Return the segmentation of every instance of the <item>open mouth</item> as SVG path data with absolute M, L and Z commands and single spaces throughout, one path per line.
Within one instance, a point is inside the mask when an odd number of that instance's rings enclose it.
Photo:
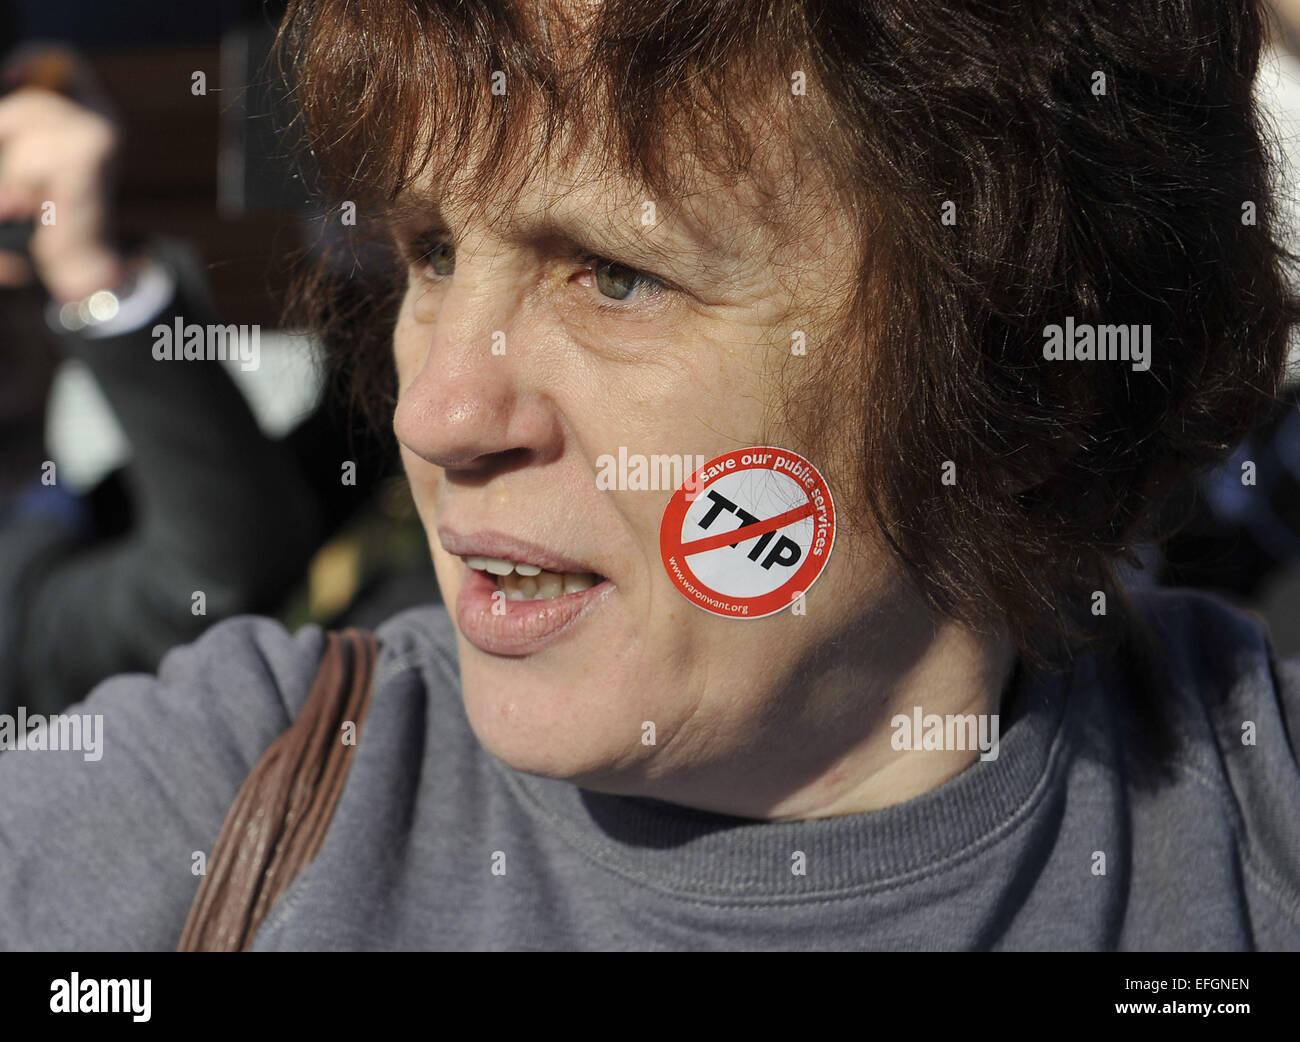
M 470 569 L 484 573 L 494 579 L 499 590 L 504 592 L 508 602 L 552 600 L 570 594 L 578 593 L 599 585 L 605 578 L 594 572 L 555 572 L 527 562 L 472 555 L 461 557 Z
M 465 536 L 449 529 L 439 529 L 439 538 L 445 550 L 464 561 L 468 571 L 456 597 L 456 619 L 462 636 L 480 651 L 499 656 L 526 656 L 539 651 L 571 630 L 606 604 L 615 586 L 610 579 L 591 570 L 583 558 L 572 558 L 548 548 L 490 531 Z M 494 551 L 494 556 L 485 555 L 484 550 Z

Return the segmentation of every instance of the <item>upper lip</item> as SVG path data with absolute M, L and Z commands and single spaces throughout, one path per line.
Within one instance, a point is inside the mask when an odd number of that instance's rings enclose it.
M 479 556 L 532 564 L 548 571 L 564 573 L 597 572 L 591 566 L 532 542 L 496 531 L 482 530 L 465 533 L 440 525 L 437 532 L 440 543 L 446 552 L 460 557 Z

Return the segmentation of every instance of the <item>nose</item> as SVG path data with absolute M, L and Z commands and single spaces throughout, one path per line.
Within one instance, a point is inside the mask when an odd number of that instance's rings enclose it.
M 551 398 L 540 385 L 545 367 L 528 346 L 543 334 L 525 315 L 525 295 L 506 285 L 505 265 L 489 265 L 480 279 L 474 266 L 459 263 L 431 314 L 418 317 L 405 304 L 394 336 L 400 388 L 393 429 L 401 445 L 421 459 L 453 472 L 484 477 L 495 471 L 548 461 L 561 453 L 563 430 Z

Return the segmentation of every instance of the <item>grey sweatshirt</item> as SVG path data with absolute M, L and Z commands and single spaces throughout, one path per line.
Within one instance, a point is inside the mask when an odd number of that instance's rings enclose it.
M 698 812 L 647 799 L 605 796 L 517 772 L 483 750 L 470 730 L 461 704 L 453 629 L 441 606 L 410 610 L 383 625 L 375 697 L 322 852 L 277 904 L 255 938 L 255 949 L 1300 949 L 1300 661 L 1276 663 L 1258 623 L 1207 596 L 1149 590 L 1133 594 L 1154 643 L 1149 654 L 1092 653 L 1068 677 L 1020 668 L 1004 705 L 1000 752 L 925 795 L 883 810 L 817 821 L 768 823 Z M 168 654 L 156 677 L 126 674 L 102 683 L 74 712 L 104 715 L 100 760 L 78 751 L 0 753 L 0 946 L 23 949 L 173 949 L 199 881 L 196 854 L 210 850 L 239 784 L 302 704 L 323 648 L 322 632 L 311 626 L 291 635 L 272 620 L 244 616 L 215 626 L 197 642 Z M 793 872 L 800 851 L 807 873 Z

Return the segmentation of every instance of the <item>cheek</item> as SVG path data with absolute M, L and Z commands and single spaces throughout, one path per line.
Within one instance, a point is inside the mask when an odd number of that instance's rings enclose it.
M 426 353 L 431 327 L 418 321 L 412 310 L 412 294 L 408 291 L 404 296 L 394 329 L 393 340 L 393 357 L 398 380 L 399 392 L 407 386 L 421 367 Z
M 442 473 L 441 469 L 428 463 L 403 445 L 399 445 L 400 460 L 409 485 L 413 502 L 419 519 L 435 555 L 435 565 L 439 564 L 436 558 L 440 550 L 436 535 L 438 518 L 435 506 L 438 496 Z
M 452 556 L 441 549 L 435 536 L 431 536 L 429 540 L 432 557 L 439 588 L 445 602 L 454 608 L 456 598 L 459 593 L 461 583 L 464 577 L 464 567 L 460 559 Z M 433 529 L 426 527 L 429 532 Z

